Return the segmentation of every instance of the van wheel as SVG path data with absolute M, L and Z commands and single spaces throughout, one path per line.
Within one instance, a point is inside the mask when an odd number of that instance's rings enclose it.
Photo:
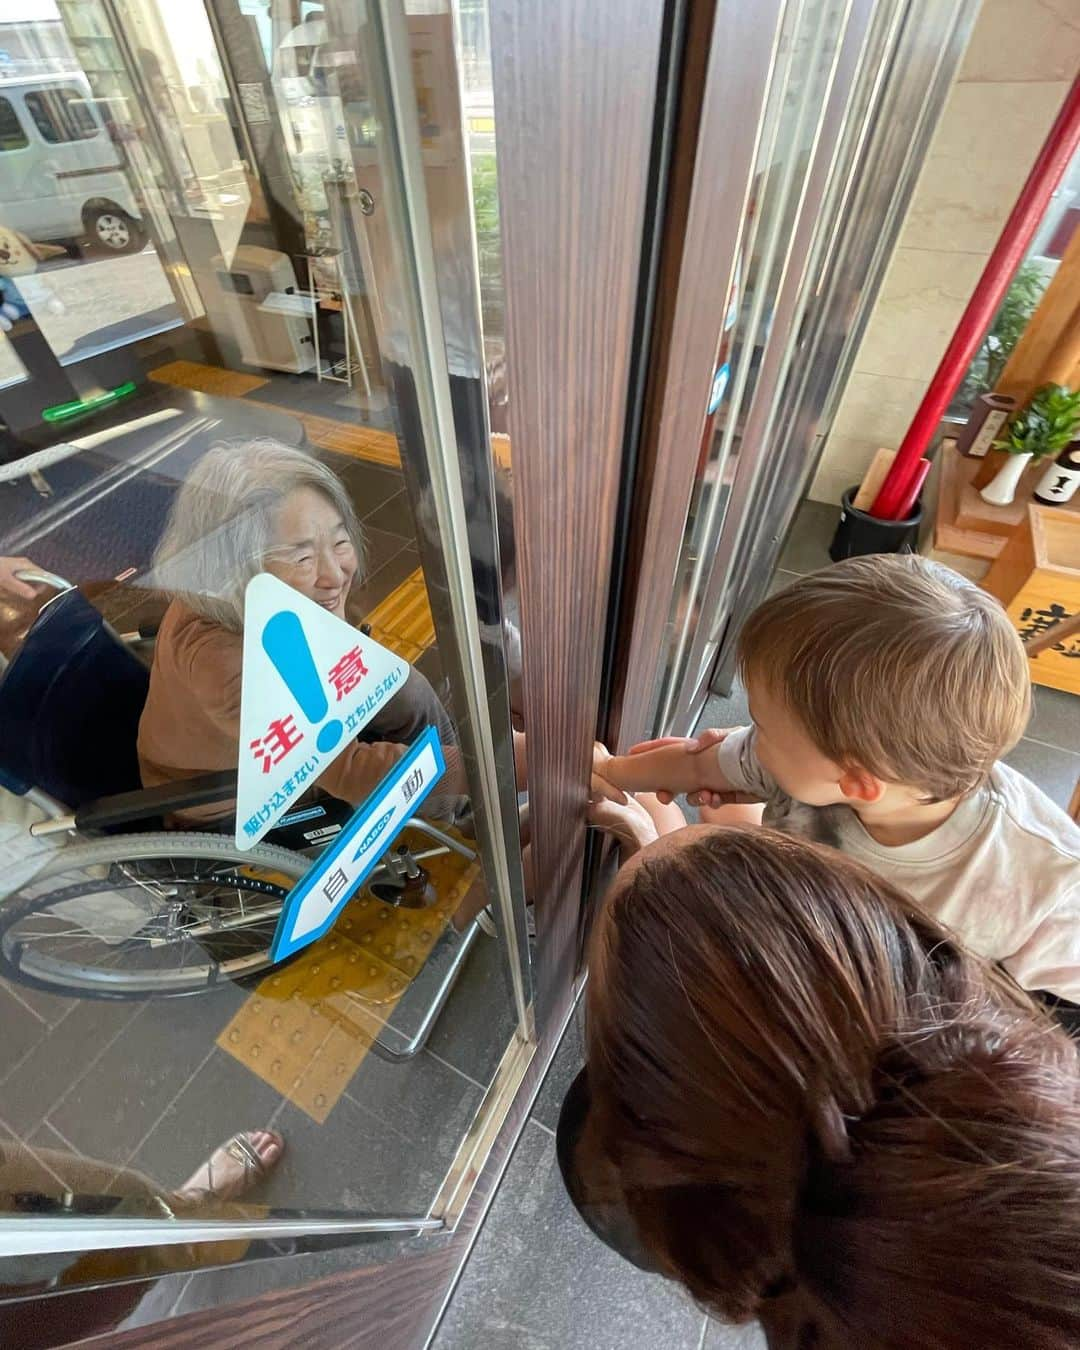
M 146 245 L 147 235 L 141 223 L 116 206 L 105 205 L 87 209 L 84 216 L 84 224 L 93 246 L 105 252 L 116 254 L 128 254 L 140 251 Z

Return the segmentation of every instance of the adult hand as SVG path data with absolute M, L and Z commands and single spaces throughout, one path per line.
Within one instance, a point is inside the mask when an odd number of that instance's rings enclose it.
M 588 806 L 587 819 L 589 824 L 614 836 L 618 841 L 625 858 L 652 843 L 659 837 L 656 825 L 648 811 L 634 796 L 628 794 L 622 804 L 604 796 L 596 798 Z
M 20 571 L 41 571 L 39 567 L 29 559 L 23 556 L 16 557 L 0 557 L 0 594 L 17 599 L 32 600 L 37 596 L 38 587 L 17 577 L 16 573 Z

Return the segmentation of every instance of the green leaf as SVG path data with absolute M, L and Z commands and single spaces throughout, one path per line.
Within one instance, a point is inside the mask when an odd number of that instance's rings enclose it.
M 1003 434 L 995 443 L 995 447 L 1013 453 L 1030 453 L 1037 458 L 1055 456 L 1080 434 L 1080 391 L 1073 391 L 1062 385 L 1048 384 L 1037 390 L 1027 406 L 1014 416 Z

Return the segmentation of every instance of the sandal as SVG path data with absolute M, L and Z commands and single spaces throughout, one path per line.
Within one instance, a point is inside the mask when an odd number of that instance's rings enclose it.
M 270 1129 L 237 1133 L 215 1150 L 184 1185 L 174 1194 L 187 1203 L 232 1200 L 245 1193 L 264 1179 L 280 1160 L 284 1147 L 283 1137 Z

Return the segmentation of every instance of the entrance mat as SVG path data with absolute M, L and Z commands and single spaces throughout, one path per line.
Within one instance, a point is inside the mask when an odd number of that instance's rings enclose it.
M 435 641 L 435 630 L 422 569 L 416 569 L 367 615 L 366 621 L 374 639 L 412 665 Z
M 480 874 L 479 865 L 451 852 L 423 861 L 439 900 L 424 910 L 406 910 L 384 904 L 365 889 L 347 905 L 331 932 L 290 963 L 268 974 L 219 1035 L 217 1045 L 321 1125 L 325 1121 L 364 1060 L 372 1044 Z M 402 837 L 417 853 L 432 846 L 427 837 L 407 829 Z
M 210 395 L 229 396 L 239 398 L 268 383 L 265 378 L 185 360 L 175 360 L 150 371 L 150 378 L 158 382 L 199 391 Z

